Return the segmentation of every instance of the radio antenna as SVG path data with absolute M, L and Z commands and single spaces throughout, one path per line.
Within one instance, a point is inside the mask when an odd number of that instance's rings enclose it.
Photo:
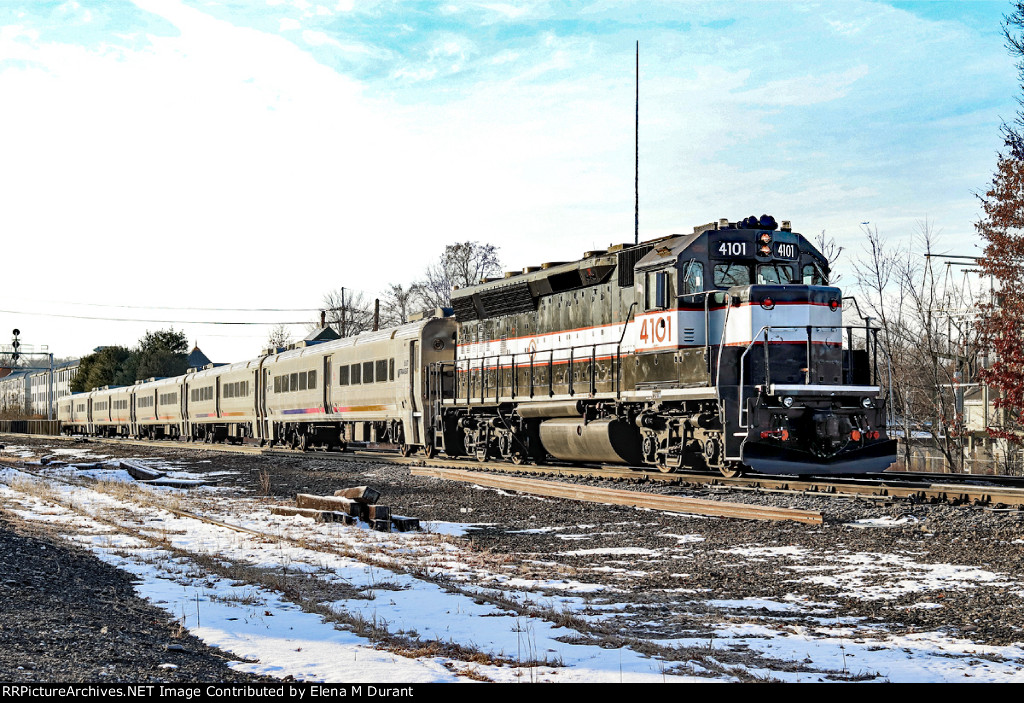
M 635 242 L 636 245 L 639 241 L 639 199 L 638 192 L 639 170 L 639 42 L 637 39 L 636 46 L 636 88 L 635 111 Z

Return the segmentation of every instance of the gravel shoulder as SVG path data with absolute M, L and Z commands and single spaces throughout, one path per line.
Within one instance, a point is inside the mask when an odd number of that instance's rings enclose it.
M 177 626 L 165 612 L 136 596 L 130 577 L 83 549 L 65 541 L 46 528 L 24 522 L 9 514 L 0 513 L 0 648 L 0 680 L 8 682 L 192 682 L 199 681 L 239 683 L 268 681 L 264 677 L 233 671 L 228 664 L 235 658 L 210 648 Z

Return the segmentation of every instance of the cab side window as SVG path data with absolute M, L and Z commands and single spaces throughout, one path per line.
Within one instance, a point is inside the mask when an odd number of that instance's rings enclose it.
M 703 273 L 703 263 L 696 261 L 691 261 L 685 270 L 681 284 L 681 288 L 680 295 L 688 295 L 703 292 L 704 288 Z
M 815 263 L 804 264 L 802 271 L 802 281 L 804 285 L 828 285 L 827 278 Z
M 674 301 L 673 278 L 670 271 L 652 271 L 645 273 L 644 282 L 645 310 L 662 309 L 668 308 L 670 301 Z

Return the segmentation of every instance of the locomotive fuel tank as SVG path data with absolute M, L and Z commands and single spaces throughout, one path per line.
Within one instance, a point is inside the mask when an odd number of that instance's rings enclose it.
M 612 417 L 586 422 L 582 417 L 549 419 L 540 424 L 540 437 L 547 452 L 560 460 L 636 464 L 642 463 L 642 456 L 639 450 L 640 438 L 637 428 L 624 420 Z

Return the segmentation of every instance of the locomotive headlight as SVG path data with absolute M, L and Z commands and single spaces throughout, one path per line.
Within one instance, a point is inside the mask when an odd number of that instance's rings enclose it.
M 862 398 L 861 403 L 862 407 L 867 408 L 871 408 L 875 405 L 873 399 L 869 397 L 864 397 L 866 398 Z
M 771 297 L 765 297 L 761 302 L 761 307 L 767 310 L 771 310 L 775 307 L 775 303 Z
M 781 402 L 784 407 L 788 408 L 792 407 L 794 401 L 793 397 L 788 396 L 782 398 Z

